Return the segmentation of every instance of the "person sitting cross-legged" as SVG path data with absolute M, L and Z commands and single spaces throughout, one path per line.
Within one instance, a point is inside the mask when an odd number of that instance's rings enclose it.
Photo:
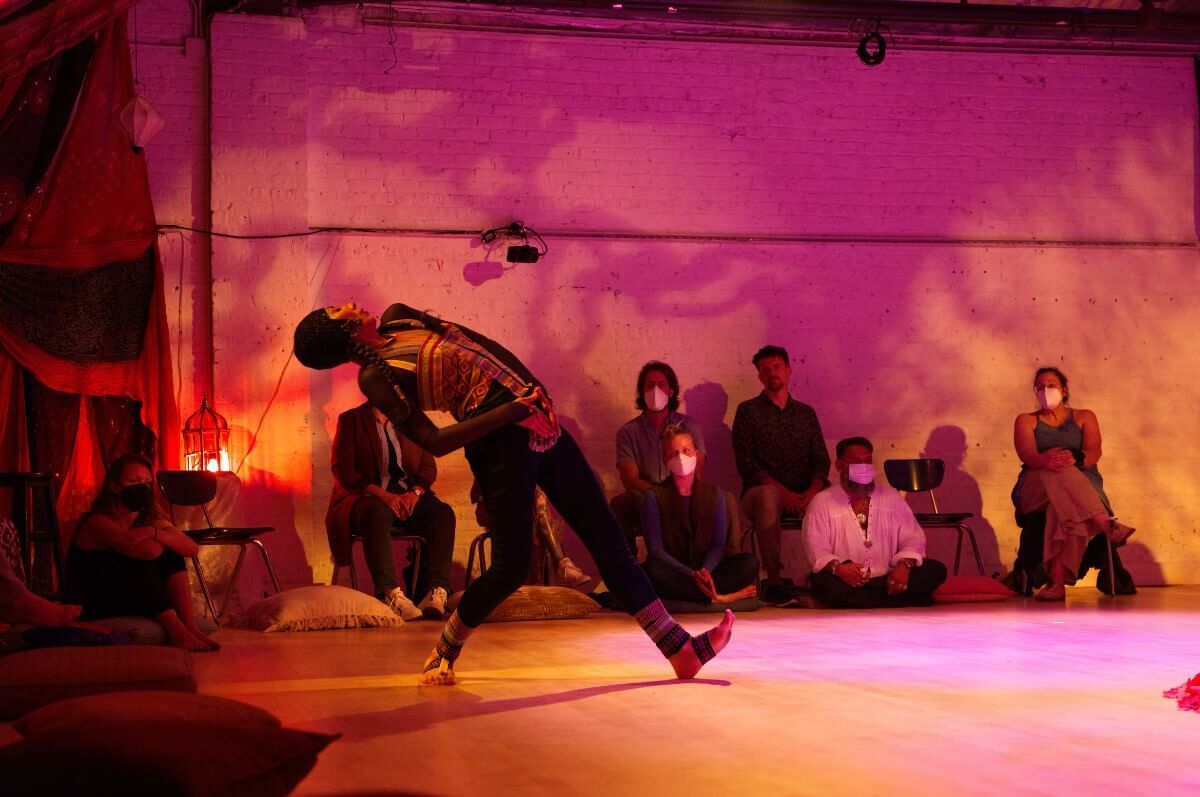
M 931 593 L 946 580 L 947 570 L 941 562 L 925 557 L 926 541 L 924 533 L 901 494 L 887 484 L 876 484 L 872 443 L 864 437 L 851 437 L 837 443 L 835 464 L 840 480 L 813 498 L 804 516 L 803 533 L 805 551 L 812 566 L 811 587 L 814 597 L 830 608 L 867 608 L 924 605 L 931 603 Z
M 700 480 L 696 473 L 699 455 L 691 434 L 678 427 L 667 426 L 662 439 L 663 456 L 672 477 L 647 489 L 643 502 L 641 524 L 649 553 L 643 567 L 662 598 L 707 603 L 728 603 L 755 596 L 759 564 L 752 554 L 735 552 L 738 541 L 731 532 L 731 522 L 724 491 Z

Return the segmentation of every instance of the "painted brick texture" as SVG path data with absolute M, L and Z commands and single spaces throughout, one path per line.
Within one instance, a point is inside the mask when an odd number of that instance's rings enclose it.
M 1192 64 L 1186 59 L 896 51 L 872 71 L 845 49 L 502 34 L 397 26 L 394 61 L 386 27 L 364 27 L 344 8 L 288 20 L 220 15 L 213 23 L 213 212 L 217 228 L 246 235 L 346 226 L 423 230 L 478 230 L 520 219 L 546 234 L 552 251 L 542 263 L 506 266 L 501 248 L 481 247 L 476 236 L 409 233 L 323 233 L 310 238 L 214 242 L 216 368 L 222 403 L 246 453 L 260 416 L 266 417 L 242 475 L 270 520 L 300 542 L 290 560 L 301 578 L 328 574 L 322 523 L 328 488 L 329 439 L 337 413 L 359 401 L 351 369 L 319 373 L 288 366 L 291 328 L 308 307 L 352 298 L 376 310 L 397 299 L 462 321 L 509 344 L 546 382 L 607 488 L 616 491 L 613 435 L 633 413 L 633 379 L 642 361 L 666 358 L 681 374 L 687 411 L 699 417 L 710 440 L 713 478 L 735 489 L 728 429 L 738 402 L 758 392 L 749 357 L 766 341 L 788 346 L 795 360 L 793 394 L 817 407 L 829 443 L 853 433 L 875 438 L 878 458 L 939 455 L 956 464 L 940 498 L 942 508 L 972 510 L 989 570 L 1012 560 L 1017 538 L 1008 496 L 1018 465 L 1010 443 L 1013 417 L 1032 408 L 1031 373 L 1042 362 L 1066 369 L 1076 404 L 1097 411 L 1106 438 L 1102 469 L 1117 512 L 1140 530 L 1126 557 L 1140 581 L 1194 581 L 1200 552 L 1195 516 L 1200 460 L 1176 442 L 1198 437 L 1191 377 L 1200 366 L 1191 309 L 1200 295 L 1194 242 L 1196 99 Z M 458 454 L 443 459 L 439 489 L 458 510 L 460 554 L 475 531 L 466 497 L 470 475 Z M 156 199 L 178 192 L 155 171 Z M 933 553 L 952 555 L 932 532 Z

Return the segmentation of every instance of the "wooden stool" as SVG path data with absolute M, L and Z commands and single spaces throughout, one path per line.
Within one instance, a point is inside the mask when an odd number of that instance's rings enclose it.
M 50 474 L 33 472 L 0 472 L 0 486 L 13 490 L 13 521 L 17 528 L 21 546 L 22 561 L 30 588 L 35 592 L 45 595 L 55 593 L 62 560 L 62 556 L 52 477 Z M 52 555 L 49 570 L 40 568 L 43 559 L 36 555 L 38 546 L 50 545 Z M 39 566 L 40 572 L 34 572 L 35 565 Z

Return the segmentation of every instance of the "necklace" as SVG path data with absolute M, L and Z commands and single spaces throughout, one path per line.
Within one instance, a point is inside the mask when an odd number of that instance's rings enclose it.
M 851 508 L 862 531 L 864 536 L 863 544 L 865 548 L 870 549 L 874 542 L 870 539 L 868 526 L 869 516 L 870 496 L 863 498 L 851 498 Z

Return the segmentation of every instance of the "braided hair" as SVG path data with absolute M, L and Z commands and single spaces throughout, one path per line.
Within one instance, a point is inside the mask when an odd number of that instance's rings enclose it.
M 390 366 L 373 347 L 353 339 L 362 322 L 330 318 L 325 309 L 318 309 L 307 315 L 297 326 L 294 336 L 294 349 L 297 359 L 305 366 L 320 370 L 332 368 L 352 361 L 362 367 L 374 366 L 386 382 L 402 394 L 404 390 L 397 380 Z M 402 401 L 401 415 L 406 418 L 410 412 L 408 401 Z
M 312 311 L 299 322 L 294 333 L 294 349 L 297 359 L 304 365 L 310 368 L 321 370 L 332 368 L 350 361 L 350 350 L 353 335 L 362 322 L 330 318 L 326 310 L 323 308 Z

